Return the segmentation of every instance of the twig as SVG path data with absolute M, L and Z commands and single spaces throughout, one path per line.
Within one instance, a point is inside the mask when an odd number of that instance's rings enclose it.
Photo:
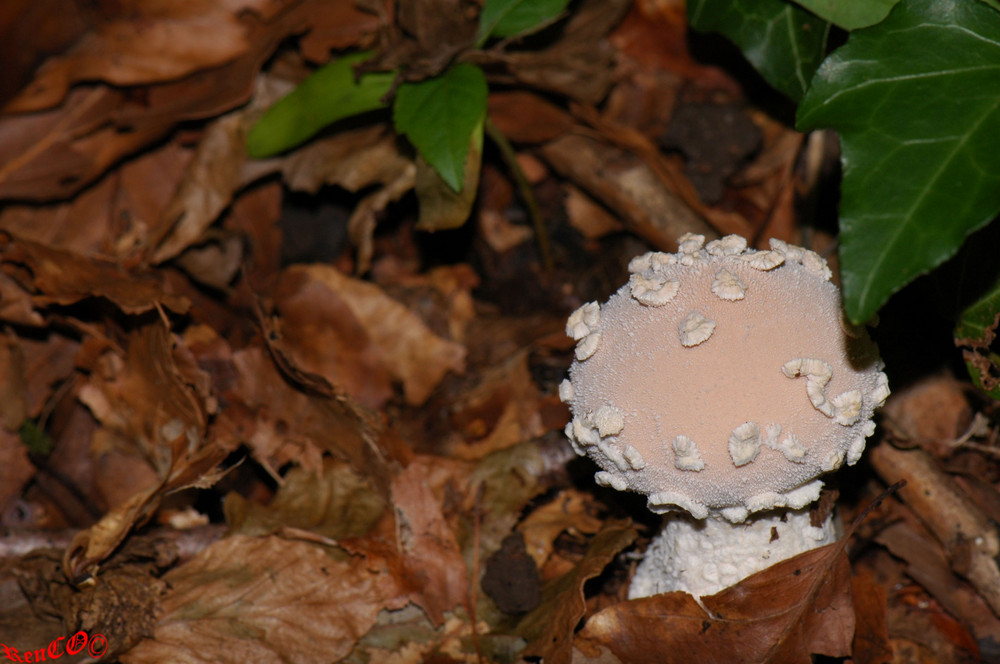
M 1000 570 L 995 559 L 1000 552 L 1000 539 L 997 530 L 964 494 L 951 477 L 940 470 L 929 455 L 921 449 L 900 450 L 885 442 L 872 450 L 870 457 L 872 465 L 885 482 L 894 483 L 905 479 L 908 484 L 899 491 L 900 497 L 914 513 L 942 544 L 952 570 L 969 581 L 996 614 L 1000 616 Z
M 524 172 L 519 165 L 514 148 L 503 134 L 487 115 L 485 120 L 484 127 L 487 134 L 499 149 L 502 157 L 513 175 L 518 187 L 519 192 L 534 226 L 535 234 L 543 269 L 549 274 L 554 268 L 548 233 L 541 215 L 536 198 Z

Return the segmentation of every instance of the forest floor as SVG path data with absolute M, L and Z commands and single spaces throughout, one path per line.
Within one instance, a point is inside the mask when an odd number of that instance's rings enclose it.
M 603 301 L 627 280 L 628 260 L 649 250 L 675 251 L 681 234 L 742 235 L 762 249 L 771 237 L 815 249 L 836 269 L 837 140 L 831 133 L 801 134 L 792 129 L 794 110 L 719 39 L 688 32 L 682 1 L 583 0 L 541 37 L 479 57 L 490 79 L 489 119 L 516 150 L 516 163 L 487 137 L 473 210 L 464 225 L 449 229 L 419 216 L 413 152 L 381 112 L 336 124 L 300 147 L 263 160 L 246 156 L 246 133 L 266 107 L 336 52 L 374 48 L 388 67 L 408 60 L 431 69 L 455 26 L 432 20 L 443 13 L 474 25 L 474 2 L 408 1 L 396 17 L 378 2 L 279 0 L 95 3 L 15 0 L 0 13 L 3 111 L 0 122 L 0 659 L 37 662 L 42 648 L 69 661 L 174 662 L 581 662 L 756 661 L 946 662 L 1000 661 L 1000 502 L 996 404 L 973 389 L 931 280 L 919 280 L 891 300 L 874 331 L 893 391 L 862 461 L 828 478 L 826 494 L 848 533 L 839 542 L 762 572 L 702 605 L 681 592 L 628 602 L 628 580 L 659 522 L 640 497 L 596 486 L 592 462 L 575 456 L 563 433 L 570 412 L 557 395 L 574 354 L 565 319 L 586 301 Z

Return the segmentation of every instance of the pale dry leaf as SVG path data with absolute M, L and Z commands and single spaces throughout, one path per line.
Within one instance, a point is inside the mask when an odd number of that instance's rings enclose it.
M 446 521 L 442 512 L 441 497 L 436 496 L 429 480 L 433 474 L 432 470 L 437 461 L 434 457 L 418 456 L 392 481 L 392 499 L 395 511 L 400 550 L 408 577 L 416 582 L 419 591 L 412 598 L 427 614 L 437 626 L 443 622 L 445 612 L 453 609 L 467 600 L 469 573 L 457 542 L 455 533 Z
M 294 664 L 326 664 L 346 656 L 362 636 L 373 626 L 383 608 L 399 609 L 407 603 L 395 578 L 382 563 L 359 556 L 340 557 L 317 545 L 270 536 L 254 537 L 235 535 L 211 545 L 191 561 L 166 573 L 164 580 L 170 588 L 161 600 L 162 615 L 152 636 L 120 658 L 126 664 L 172 662 L 224 664 L 244 664 L 248 662 L 279 661 Z
M 390 297 L 379 286 L 347 276 L 329 265 L 291 266 L 283 274 L 276 306 L 283 318 L 283 334 L 301 366 L 328 379 L 333 385 L 342 386 L 347 392 L 369 390 L 380 373 L 402 383 L 405 400 L 411 404 L 423 403 L 447 372 L 464 372 L 466 352 L 464 346 L 434 334 L 412 311 Z M 338 346 L 359 355 L 353 359 L 331 351 Z M 384 400 L 385 396 L 369 393 L 369 399 Z M 325 337 L 321 344 L 317 336 Z

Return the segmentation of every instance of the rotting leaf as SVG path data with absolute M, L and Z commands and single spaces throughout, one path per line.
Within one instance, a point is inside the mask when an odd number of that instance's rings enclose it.
M 255 537 L 233 535 L 210 546 L 191 561 L 168 572 L 164 577 L 169 589 L 161 600 L 162 614 L 151 637 L 120 658 L 126 664 L 170 662 L 241 664 L 254 661 L 284 661 L 299 664 L 324 664 L 345 657 L 365 633 L 374 625 L 381 609 L 400 609 L 407 601 L 393 575 L 381 562 L 360 556 L 338 556 L 323 547 L 273 536 Z
M 761 663 L 808 662 L 812 653 L 840 657 L 850 655 L 855 625 L 850 582 L 850 564 L 841 541 L 803 553 L 763 570 L 712 596 L 700 598 L 704 608 L 689 594 L 679 591 L 620 603 L 599 612 L 589 619 L 579 637 L 607 647 L 622 660 L 637 664 L 662 661 L 662 653 L 671 652 L 678 661 L 724 661 L 738 663 Z
M 345 462 L 326 458 L 320 474 L 297 467 L 288 472 L 274 499 L 266 506 L 249 502 L 239 494 L 233 492 L 227 495 L 224 506 L 230 533 L 255 536 L 276 533 L 286 527 L 301 529 L 334 539 L 364 536 L 373 528 L 386 509 L 386 498 Z

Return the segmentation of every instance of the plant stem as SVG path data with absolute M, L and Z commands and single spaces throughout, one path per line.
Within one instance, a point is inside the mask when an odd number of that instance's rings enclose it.
M 551 272 L 554 267 L 547 230 L 541 215 L 536 198 L 524 172 L 519 165 L 515 151 L 513 147 L 487 115 L 484 125 L 487 134 L 499 149 L 503 158 L 514 177 L 519 191 L 533 225 L 542 265 L 545 272 Z

